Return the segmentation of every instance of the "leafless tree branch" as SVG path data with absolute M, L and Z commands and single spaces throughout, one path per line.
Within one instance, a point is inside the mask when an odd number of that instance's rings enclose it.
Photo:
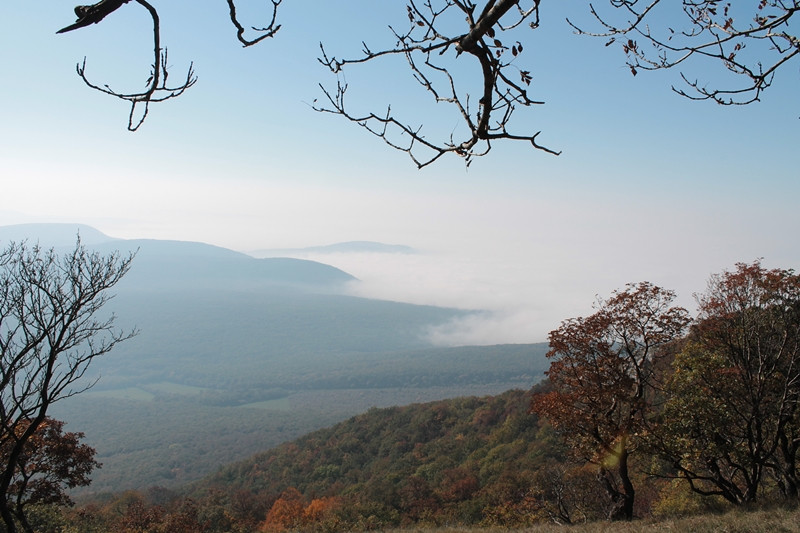
M 533 75 L 517 65 L 527 39 L 518 33 L 524 28 L 538 29 L 540 0 L 406 0 L 407 22 L 388 27 L 395 44 L 373 49 L 364 42 L 358 56 L 342 59 L 330 54 L 321 43 L 319 61 L 337 76 L 336 88 L 323 89 L 322 102 L 311 105 L 317 111 L 336 114 L 356 123 L 391 146 L 408 154 L 420 169 L 450 152 L 464 158 L 468 166 L 474 158 L 488 153 L 496 140 L 528 141 L 534 148 L 556 155 L 560 153 L 538 142 L 539 132 L 515 132 L 511 122 L 517 111 L 544 103 L 528 95 Z M 631 73 L 685 66 L 691 57 L 721 62 L 726 70 L 746 80 L 743 85 L 710 87 L 685 71 L 680 72 L 685 85 L 672 90 L 690 99 L 715 101 L 725 105 L 746 104 L 759 100 L 761 93 L 771 85 L 777 71 L 800 55 L 800 40 L 791 19 L 800 9 L 800 0 L 679 0 L 609 0 L 605 7 L 589 4 L 588 14 L 599 31 L 589 31 L 585 25 L 568 21 L 578 33 L 607 38 L 607 45 L 621 42 Z M 412 77 L 435 103 L 452 110 L 459 124 L 449 133 L 439 134 L 439 138 L 421 126 L 429 116 L 410 119 L 395 116 L 391 102 L 387 102 L 387 113 L 355 111 L 344 101 L 348 86 L 343 71 L 394 58 L 403 58 Z M 147 9 L 153 21 L 153 64 L 143 92 L 124 92 L 88 80 L 85 60 L 76 66 L 78 74 L 89 87 L 131 103 L 127 129 L 137 131 L 149 113 L 149 104 L 178 97 L 197 81 L 192 65 L 177 85 L 168 85 L 167 52 L 161 46 L 158 12 L 147 0 L 99 0 L 93 5 L 76 7 L 77 22 L 58 31 L 62 33 L 95 24 L 132 1 Z M 257 0 L 267 2 L 266 25 L 246 27 L 236 9 L 242 0 L 227 0 L 230 20 L 240 43 L 247 48 L 275 35 L 279 31 L 278 10 L 284 0 Z M 672 22 L 681 23 L 674 28 L 668 25 Z
M 230 20 L 237 30 L 237 37 L 244 47 L 255 45 L 265 39 L 273 37 L 281 27 L 277 22 L 277 12 L 282 0 L 270 0 L 272 7 L 272 13 L 270 22 L 266 26 L 259 28 L 254 26 L 250 29 L 261 34 L 251 40 L 245 37 L 245 29 L 241 24 L 238 19 L 234 0 L 227 0 L 229 11 Z
M 800 41 L 790 19 L 800 10 L 800 1 L 770 0 L 752 0 L 738 3 L 716 0 L 682 0 L 671 4 L 660 0 L 609 0 L 610 6 L 627 14 L 628 18 L 615 22 L 611 21 L 613 14 L 601 15 L 594 5 L 590 5 L 591 14 L 601 27 L 600 32 L 591 32 L 570 22 L 579 33 L 610 38 L 607 45 L 613 44 L 620 37 L 629 68 L 635 76 L 639 70 L 655 70 L 677 67 L 694 56 L 721 62 L 724 68 L 746 80 L 740 87 L 711 88 L 681 72 L 681 76 L 689 89 L 672 87 L 678 94 L 694 100 L 710 100 L 725 105 L 743 105 L 758 101 L 763 91 L 770 86 L 778 69 L 800 54 Z M 669 13 L 679 5 L 687 27 L 653 30 L 664 25 L 649 25 L 650 21 Z M 651 47 L 640 46 L 638 39 L 648 43 Z
M 185 78 L 180 84 L 171 87 L 167 85 L 169 74 L 167 64 L 167 50 L 161 48 L 160 37 L 160 24 L 158 14 L 155 8 L 145 0 L 132 0 L 145 8 L 151 16 L 153 24 L 153 41 L 154 57 L 150 75 L 146 82 L 146 89 L 141 92 L 124 93 L 114 90 L 108 85 L 99 85 L 89 80 L 86 74 L 86 58 L 76 68 L 78 74 L 87 86 L 104 93 L 129 102 L 130 108 L 127 127 L 129 131 L 136 131 L 142 124 L 148 115 L 150 103 L 162 102 L 179 96 L 197 81 L 192 64 L 190 65 Z M 115 5 L 114 10 L 131 0 L 102 0 L 97 4 L 90 6 L 80 6 L 75 9 L 77 14 L 81 7 L 96 9 L 103 4 L 110 3 Z M 141 106 L 140 110 L 137 115 L 137 106 Z M 80 19 L 76 24 L 82 23 Z M 80 27 L 87 25 L 83 23 Z
M 515 109 L 544 103 L 530 98 L 526 90 L 532 80 L 530 72 L 519 69 L 514 62 L 524 49 L 518 40 L 510 46 L 503 45 L 499 34 L 513 29 L 528 21 L 532 28 L 538 27 L 538 11 L 540 0 L 531 0 L 524 9 L 520 0 L 489 0 L 476 18 L 477 4 L 469 0 L 426 0 L 422 5 L 410 0 L 407 5 L 409 28 L 403 33 L 390 27 L 396 41 L 394 46 L 374 51 L 364 43 L 361 57 L 341 59 L 329 55 L 322 45 L 319 61 L 339 76 L 335 92 L 323 88 L 327 105 L 314 103 L 313 108 L 318 111 L 338 114 L 360 125 L 392 147 L 407 153 L 419 168 L 429 165 L 448 152 L 464 157 L 468 166 L 474 158 L 487 154 L 495 140 L 514 140 L 527 141 L 535 148 L 556 155 L 560 153 L 537 143 L 538 131 L 534 134 L 513 134 L 508 129 Z M 345 104 L 346 82 L 342 82 L 341 73 L 346 67 L 375 61 L 386 56 L 401 56 L 405 58 L 415 80 L 439 103 L 454 106 L 465 132 L 457 139 L 453 133 L 441 141 L 430 140 L 422 133 L 422 125 L 417 126 L 393 116 L 390 106 L 385 114 L 351 112 Z M 476 59 L 471 80 L 478 83 L 470 90 L 461 90 L 453 73 L 456 66 L 466 61 L 466 56 Z M 463 33 L 447 33 L 445 28 L 462 27 Z M 469 106 L 472 94 L 477 95 L 477 106 Z M 507 20 L 515 10 L 514 19 L 503 25 L 501 19 Z M 513 81 L 512 76 L 518 76 L 520 81 Z
M 102 316 L 103 308 L 112 296 L 107 293 L 129 270 L 133 256 L 124 257 L 117 253 L 106 256 L 87 251 L 78 238 L 75 250 L 60 256 L 54 250 L 44 251 L 37 245 L 29 247 L 24 243 L 12 243 L 0 253 L 0 447 L 4 452 L 0 467 L 0 517 L 9 532 L 17 531 L 7 496 L 26 444 L 46 419 L 48 409 L 56 402 L 82 392 L 93 384 L 80 381 L 93 360 L 109 352 L 119 343 L 132 337 L 137 331 L 125 332 L 116 327 L 114 314 Z

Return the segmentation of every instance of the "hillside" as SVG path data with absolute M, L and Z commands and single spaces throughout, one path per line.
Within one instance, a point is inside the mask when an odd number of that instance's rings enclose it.
M 146 524 L 150 531 L 194 533 L 305 531 L 309 532 L 382 531 L 479 532 L 515 530 L 546 533 L 563 530 L 565 515 L 575 520 L 570 529 L 578 532 L 717 531 L 797 531 L 797 511 L 771 507 L 764 511 L 755 506 L 733 510 L 720 502 L 691 495 L 685 482 L 673 483 L 659 479 L 640 480 L 640 494 L 646 501 L 639 506 L 638 519 L 631 522 L 608 522 L 598 510 L 606 504 L 595 469 L 572 463 L 561 438 L 529 411 L 531 395 L 547 387 L 544 383 L 528 391 L 512 390 L 496 396 L 467 397 L 379 409 L 375 408 L 333 426 L 309 434 L 218 470 L 214 475 L 174 491 L 157 486 L 144 491 L 118 492 L 82 502 L 84 506 L 63 514 L 60 519 L 79 531 L 110 531 L 134 523 Z
M 272 258 L 258 259 L 246 254 L 205 243 L 147 239 L 118 239 L 110 237 L 89 226 L 74 224 L 23 224 L 11 226 L 0 226 L 0 245 L 12 241 L 23 241 L 62 251 L 72 249 L 79 235 L 83 245 L 104 254 L 116 252 L 137 254 L 132 269 L 115 290 L 155 291 L 185 289 L 200 290 L 206 289 L 245 290 L 282 287 L 320 291 L 340 291 L 346 283 L 355 281 L 354 277 L 334 267 L 313 261 L 285 258 Z
M 116 314 L 119 327 L 140 333 L 91 365 L 85 382 L 98 380 L 92 390 L 54 405 L 50 414 L 67 422 L 68 430 L 85 432 L 85 442 L 95 448 L 104 467 L 93 474 L 92 493 L 158 485 L 172 487 L 199 478 L 219 467 L 369 409 L 474 394 L 494 394 L 516 387 L 528 387 L 540 379 L 545 367 L 543 345 L 528 345 L 445 348 L 434 346 L 427 334 L 432 328 L 467 315 L 468 311 L 349 297 L 348 286 L 359 281 L 337 268 L 317 262 L 283 258 L 257 259 L 245 254 L 202 243 L 170 241 L 114 239 L 85 226 L 44 224 L 0 228 L 0 239 L 26 240 L 69 250 L 79 231 L 86 246 L 103 253 L 136 251 L 131 272 L 114 288 L 115 296 L 104 311 Z
M 104 467 L 93 474 L 93 482 L 86 492 L 97 493 L 158 485 L 172 487 L 200 478 L 224 464 L 239 460 L 317 429 L 331 425 L 374 407 L 386 407 L 458 396 L 494 394 L 516 387 L 525 387 L 540 380 L 546 366 L 543 345 L 510 345 L 489 347 L 431 348 L 404 352 L 331 354 L 325 357 L 304 355 L 263 360 L 234 354 L 214 364 L 213 358 L 173 357 L 112 355 L 100 366 L 102 379 L 94 389 L 53 407 L 53 416 L 68 421 L 70 430 L 86 432 L 86 442 L 94 446 Z
M 529 414 L 530 391 L 512 390 L 496 396 L 464 397 L 427 403 L 370 410 L 332 427 L 317 431 L 238 463 L 225 467 L 196 486 L 197 491 L 221 488 L 226 491 L 247 490 L 260 497 L 274 499 L 289 488 L 295 488 L 308 499 L 330 496 L 349 497 L 360 503 L 385 506 L 387 514 L 401 511 L 410 504 L 400 501 L 409 497 L 437 499 L 436 512 L 465 512 L 463 502 L 480 493 L 480 501 L 487 502 L 498 491 L 514 486 L 531 486 L 534 474 L 548 458 L 563 459 L 561 448 L 543 435 L 536 416 Z M 459 483 L 464 485 L 458 495 L 452 494 Z M 477 510 L 475 502 L 465 507 Z
M 278 529 L 300 525 L 284 513 L 279 524 L 274 510 L 286 504 L 297 520 L 306 508 L 316 509 L 313 521 L 300 529 L 310 531 L 343 531 L 373 529 L 415 524 L 451 524 L 518 525 L 530 522 L 534 515 L 528 495 L 541 477 L 541 469 L 550 462 L 564 460 L 563 448 L 550 430 L 540 425 L 536 417 L 528 413 L 531 392 L 513 389 L 497 396 L 467 397 L 379 409 L 375 408 L 326 429 L 319 430 L 224 468 L 203 480 L 176 492 L 160 489 L 107 496 L 93 506 L 92 517 L 104 517 L 106 527 L 112 530 L 121 513 L 147 513 L 147 506 L 160 505 L 161 509 L 184 509 L 185 496 L 191 499 L 199 531 L 256 531 L 266 518 Z M 74 520 L 79 521 L 88 515 L 79 510 Z M 143 507 L 130 507 L 131 501 L 140 501 Z
M 87 245 L 94 245 L 111 242 L 117 240 L 89 226 L 81 224 L 55 223 L 32 223 L 0 226 L 0 245 L 4 245 L 10 241 L 27 241 L 32 244 L 37 243 L 46 248 L 53 247 L 71 246 L 75 244 L 76 236 L 80 235 L 82 242 Z

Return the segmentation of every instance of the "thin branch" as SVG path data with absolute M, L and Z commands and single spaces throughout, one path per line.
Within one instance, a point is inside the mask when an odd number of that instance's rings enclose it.
M 589 31 L 567 20 L 579 34 L 608 38 L 607 45 L 613 44 L 620 36 L 623 50 L 628 59 L 627 64 L 635 76 L 640 70 L 654 70 L 674 68 L 685 63 L 693 56 L 721 62 L 726 70 L 743 77 L 746 81 L 741 87 L 710 88 L 682 72 L 681 77 L 689 90 L 672 87 L 676 93 L 693 100 L 709 100 L 725 105 L 745 105 L 759 100 L 762 92 L 770 86 L 777 70 L 800 55 L 800 38 L 787 32 L 791 19 L 800 9 L 799 1 L 762 0 L 750 8 L 749 21 L 742 26 L 736 17 L 748 8 L 741 5 L 723 4 L 714 0 L 682 0 L 680 4 L 651 0 L 642 8 L 637 8 L 640 0 L 609 0 L 612 11 L 621 9 L 632 17 L 622 23 L 611 22 L 608 16 L 601 15 L 594 5 L 590 5 L 590 13 L 602 29 L 598 32 Z M 684 18 L 689 25 L 684 29 L 667 28 L 661 35 L 654 34 L 648 21 L 657 17 L 656 8 L 668 9 L 677 5 L 681 6 Z M 756 54 L 746 53 L 747 44 L 760 45 Z M 636 39 L 644 39 L 656 52 L 653 57 L 649 47 L 640 46 Z
M 229 16 L 232 23 L 237 30 L 237 37 L 244 47 L 248 47 L 257 44 L 265 39 L 273 37 L 281 27 L 277 22 L 277 12 L 282 0 L 269 0 L 272 4 L 272 13 L 270 22 L 264 27 L 258 28 L 253 26 L 249 29 L 262 34 L 252 39 L 245 38 L 245 29 L 241 24 L 238 19 L 234 0 L 227 0 L 229 8 Z
M 146 82 L 147 87 L 144 91 L 124 93 L 114 90 L 107 84 L 101 86 L 89 80 L 86 73 L 86 58 L 76 66 L 77 73 L 88 87 L 129 102 L 130 108 L 127 127 L 129 131 L 136 131 L 142 124 L 148 115 L 150 103 L 162 102 L 179 96 L 197 82 L 192 63 L 189 67 L 185 79 L 179 84 L 175 86 L 166 85 L 169 75 L 167 63 L 167 50 L 161 48 L 160 39 L 160 23 L 157 11 L 147 0 L 133 0 L 146 9 L 151 16 L 153 27 L 153 62 L 150 75 Z M 99 22 L 107 15 L 132 0 L 101 0 L 98 4 L 91 6 L 80 6 L 76 7 L 76 13 L 80 13 L 78 22 L 59 31 L 61 33 Z M 137 115 L 137 105 L 143 107 Z
M 396 45 L 375 50 L 363 43 L 363 55 L 342 60 L 330 55 L 321 43 L 319 62 L 338 76 L 336 91 L 322 88 L 327 106 L 315 102 L 312 107 L 317 111 L 338 114 L 366 129 L 392 147 L 406 153 L 419 168 L 429 165 L 445 154 L 451 153 L 463 157 L 468 166 L 474 158 L 487 154 L 491 149 L 492 141 L 503 140 L 528 141 L 534 148 L 556 155 L 561 153 L 540 144 L 537 139 L 540 134 L 515 134 L 508 130 L 517 107 L 529 107 L 544 103 L 530 99 L 524 86 L 530 85 L 532 78 L 529 71 L 522 70 L 512 64 L 524 50 L 519 40 L 509 47 L 500 42 L 500 34 L 518 27 L 522 22 L 531 20 L 531 28 L 537 28 L 539 0 L 532 0 L 527 9 L 520 8 L 520 0 L 488 0 L 479 16 L 475 17 L 476 5 L 470 1 L 442 0 L 438 1 L 428 0 L 421 6 L 410 0 L 407 6 L 409 29 L 402 33 L 389 26 Z M 422 127 L 394 116 L 389 105 L 385 113 L 353 113 L 345 103 L 346 83 L 342 81 L 341 74 L 346 68 L 392 56 L 401 56 L 405 58 L 414 79 L 437 103 L 453 106 L 463 127 L 462 135 L 457 139 L 455 131 L 438 142 L 425 137 Z M 467 57 L 474 57 L 478 63 L 465 65 L 471 72 L 468 80 L 474 88 L 470 91 L 462 88 L 463 80 L 457 82 L 454 73 L 461 63 L 468 62 Z M 443 29 L 465 24 L 464 33 L 446 35 Z M 504 26 L 499 21 L 517 7 L 515 19 Z M 472 94 L 477 95 L 477 107 L 469 109 Z M 512 81 L 509 69 L 518 73 L 520 82 Z

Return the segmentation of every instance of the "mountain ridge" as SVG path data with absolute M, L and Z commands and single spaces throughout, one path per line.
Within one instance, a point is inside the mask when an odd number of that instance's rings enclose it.
M 341 289 L 346 283 L 356 281 L 355 277 L 333 266 L 305 259 L 283 258 L 255 258 L 247 254 L 219 246 L 195 241 L 148 239 L 120 239 L 111 237 L 89 226 L 80 224 L 43 224 L 0 225 L 0 243 L 12 241 L 24 241 L 60 251 L 74 246 L 78 238 L 85 247 L 106 254 L 117 252 L 136 254 L 131 270 L 119 284 L 118 289 L 170 288 L 205 287 L 250 288 L 254 286 L 278 286 L 334 290 Z

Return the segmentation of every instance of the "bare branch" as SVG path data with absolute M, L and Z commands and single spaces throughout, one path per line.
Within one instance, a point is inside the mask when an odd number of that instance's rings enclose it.
M 393 116 L 390 105 L 385 113 L 353 113 L 346 107 L 344 97 L 348 85 L 338 78 L 336 91 L 322 90 L 330 107 L 314 104 L 313 108 L 318 111 L 338 114 L 360 125 L 394 148 L 406 152 L 419 168 L 429 165 L 445 154 L 452 153 L 463 157 L 468 166 L 475 157 L 487 154 L 494 140 L 518 140 L 530 142 L 534 148 L 556 155 L 560 153 L 537 143 L 538 132 L 532 135 L 511 133 L 508 128 L 516 107 L 529 107 L 543 102 L 530 99 L 523 85 L 528 86 L 532 80 L 530 72 L 519 69 L 513 63 L 523 50 L 521 42 L 517 40 L 509 47 L 500 42 L 500 34 L 518 27 L 524 21 L 531 21 L 531 28 L 537 27 L 539 0 L 532 0 L 527 9 L 520 8 L 521 0 L 489 0 L 476 19 L 476 4 L 470 1 L 429 0 L 420 6 L 412 0 L 407 4 L 408 30 L 402 33 L 389 26 L 396 41 L 394 46 L 374 51 L 364 43 L 362 56 L 349 59 L 339 59 L 328 54 L 322 44 L 320 62 L 338 75 L 347 67 L 369 63 L 386 57 L 401 56 L 406 60 L 414 79 L 438 103 L 454 107 L 464 131 L 458 140 L 453 133 L 441 141 L 430 140 L 422 133 L 422 125 L 417 126 Z M 462 89 L 454 74 L 468 57 L 476 58 L 477 64 L 465 66 L 472 71 L 468 83 L 473 85 L 472 91 Z M 516 6 L 516 18 L 504 26 L 499 21 Z M 444 28 L 463 27 L 464 33 L 447 33 Z M 508 70 L 517 71 L 520 82 L 513 82 Z M 469 108 L 472 94 L 477 94 L 477 107 Z
M 272 13 L 270 22 L 266 26 L 259 28 L 251 26 L 251 30 L 262 34 L 250 40 L 244 36 L 246 29 L 242 26 L 237 17 L 236 8 L 234 0 L 227 0 L 229 11 L 230 20 L 237 30 L 237 37 L 244 47 L 252 46 L 266 39 L 274 36 L 281 27 L 277 22 L 277 11 L 283 0 L 269 0 L 272 4 Z
M 103 318 L 98 315 L 111 297 L 107 293 L 129 270 L 133 256 L 121 257 L 117 252 L 107 256 L 88 252 L 78 241 L 73 252 L 60 256 L 52 249 L 44 252 L 37 246 L 28 248 L 26 244 L 11 244 L 0 252 L 0 391 L 0 447 L 3 451 L 0 471 L 0 515 L 8 531 L 16 531 L 7 496 L 27 444 L 46 419 L 48 409 L 56 402 L 84 391 L 93 384 L 79 382 L 94 359 L 107 353 L 120 343 L 134 336 L 137 331 L 125 332 L 114 326 L 114 315 Z
M 56 32 L 58 34 L 67 32 L 87 26 L 91 24 L 96 24 L 102 21 L 106 16 L 115 11 L 124 4 L 131 0 L 102 0 L 93 5 L 80 6 L 76 6 L 74 10 L 78 20 L 74 23 Z
M 602 28 L 600 32 L 590 32 L 569 22 L 581 34 L 610 38 L 607 45 L 614 43 L 619 37 L 631 71 L 635 75 L 641 70 L 653 70 L 673 68 L 683 64 L 693 57 L 721 62 L 725 69 L 745 79 L 745 83 L 735 88 L 710 88 L 682 72 L 681 76 L 689 90 L 672 87 L 678 94 L 694 100 L 709 100 L 725 105 L 745 105 L 759 100 L 762 92 L 770 86 L 777 70 L 800 54 L 800 39 L 791 33 L 791 19 L 800 9 L 799 1 L 767 0 L 735 3 L 716 0 L 682 0 L 680 4 L 650 0 L 645 4 L 639 0 L 609 0 L 611 7 L 628 14 L 630 18 L 617 22 L 611 22 L 612 15 L 602 16 L 592 4 L 589 11 Z M 681 6 L 681 15 L 687 24 L 683 29 L 668 28 L 657 33 L 647 22 L 658 17 L 665 18 L 668 9 L 674 9 Z M 650 47 L 642 47 L 636 40 L 643 39 Z M 747 50 L 748 43 L 757 49 Z
M 145 8 L 151 16 L 153 24 L 153 51 L 154 57 L 150 74 L 146 82 L 146 89 L 141 92 L 132 92 L 124 93 L 113 89 L 108 85 L 99 85 L 89 80 L 86 73 L 86 58 L 76 66 L 77 73 L 87 86 L 104 93 L 129 102 L 130 108 L 127 127 L 129 131 L 136 131 L 142 124 L 148 115 L 150 102 L 162 102 L 179 96 L 197 81 L 192 65 L 190 65 L 185 78 L 181 83 L 175 86 L 168 86 L 167 82 L 169 74 L 167 64 L 167 50 L 161 48 L 160 39 L 160 24 L 157 10 L 146 0 L 132 0 Z M 74 9 L 79 17 L 78 22 L 61 30 L 56 33 L 61 33 L 99 22 L 106 16 L 131 0 L 102 0 L 93 6 L 79 6 Z M 139 106 L 139 111 L 137 116 L 137 106 Z

